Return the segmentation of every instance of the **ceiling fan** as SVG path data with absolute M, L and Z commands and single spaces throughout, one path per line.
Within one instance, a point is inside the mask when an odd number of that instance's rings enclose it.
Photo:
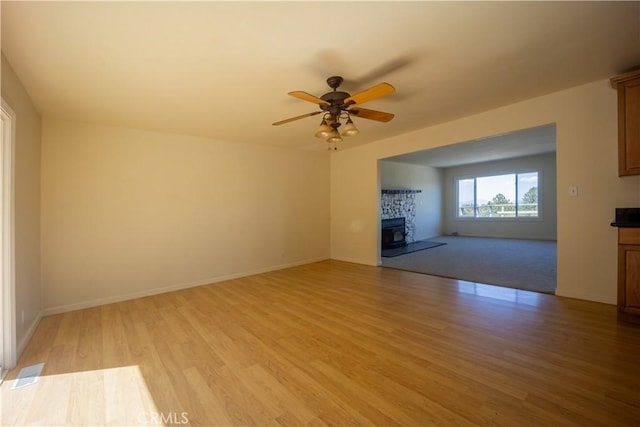
M 347 137 L 357 135 L 359 131 L 354 124 L 351 117 L 358 117 L 383 122 L 388 122 L 394 118 L 394 114 L 358 107 L 363 103 L 394 93 L 394 87 L 388 83 L 381 83 L 354 95 L 336 89 L 343 83 L 343 78 L 339 76 L 332 76 L 327 79 L 327 84 L 334 90 L 324 94 L 319 98 L 303 91 L 295 91 L 287 93 L 294 97 L 317 104 L 321 110 L 293 117 L 273 123 L 274 127 L 304 118 L 324 113 L 321 124 L 314 136 L 320 138 L 325 138 L 329 144 L 329 149 L 337 149 L 337 144 L 343 140 L 342 136 Z M 342 132 L 338 132 L 338 128 L 342 125 L 341 120 L 346 122 Z

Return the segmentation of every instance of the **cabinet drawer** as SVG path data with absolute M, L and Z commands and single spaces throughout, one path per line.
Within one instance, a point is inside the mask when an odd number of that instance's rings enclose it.
M 619 240 L 619 244 L 640 244 L 640 228 L 626 228 L 622 227 L 618 228 L 619 234 L 618 238 Z

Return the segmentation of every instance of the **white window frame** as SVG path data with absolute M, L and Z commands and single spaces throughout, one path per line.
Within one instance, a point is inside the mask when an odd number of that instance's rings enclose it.
M 543 221 L 543 208 L 542 175 L 542 171 L 538 169 L 524 169 L 516 171 L 503 171 L 487 174 L 478 174 L 458 176 L 454 177 L 455 196 L 454 203 L 455 219 L 462 221 Z M 493 217 L 481 217 L 475 216 L 475 212 L 477 208 L 477 186 L 474 185 L 474 216 L 461 216 L 459 209 L 459 181 L 469 179 L 473 179 L 514 174 L 516 178 L 515 188 L 516 192 L 516 204 L 518 195 L 517 180 L 517 175 L 521 174 L 534 173 L 538 173 L 538 183 L 537 187 L 538 195 L 538 216 Z

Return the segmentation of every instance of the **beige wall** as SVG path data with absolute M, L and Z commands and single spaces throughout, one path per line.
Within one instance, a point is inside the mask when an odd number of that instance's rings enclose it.
M 616 92 L 610 88 L 608 81 L 602 80 L 428 128 L 394 138 L 334 153 L 331 160 L 331 250 L 332 258 L 376 265 L 379 236 L 379 184 L 377 161 L 382 158 L 499 134 L 521 129 L 553 123 L 557 124 L 557 179 L 558 279 L 557 294 L 614 304 L 616 299 L 616 230 L 610 226 L 616 207 L 640 206 L 640 177 L 618 178 L 617 173 L 617 147 Z M 569 197 L 567 189 L 571 184 L 579 187 L 579 197 Z
M 41 139 L 41 118 L 20 81 L 2 54 L 1 65 L 1 89 L 2 97 L 14 111 L 16 115 L 14 166 L 14 187 L 15 249 L 15 276 L 16 340 L 18 352 L 22 351 L 28 338 L 34 330 L 41 315 L 42 307 L 40 238 L 40 161 Z
M 327 258 L 329 254 L 329 155 L 325 153 L 295 151 L 193 137 L 45 119 L 43 124 L 42 163 L 42 237 L 44 304 L 46 314 L 175 289 Z

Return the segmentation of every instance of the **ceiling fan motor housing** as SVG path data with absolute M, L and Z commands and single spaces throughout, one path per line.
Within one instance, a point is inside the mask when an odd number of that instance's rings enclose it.
M 341 85 L 344 80 L 341 76 L 332 76 L 327 79 L 327 82 L 328 86 L 335 90 Z
M 327 102 L 329 104 L 319 104 L 320 108 L 324 111 L 328 111 L 331 115 L 336 116 L 340 115 L 342 111 L 346 109 L 349 106 L 345 104 L 344 100 L 348 98 L 350 94 L 345 92 L 339 91 L 332 91 L 334 92 L 329 92 L 321 96 L 321 99 Z
M 337 120 L 342 111 L 348 107 L 343 101 L 351 96 L 349 93 L 335 90 L 343 83 L 343 78 L 340 76 L 332 76 L 327 79 L 327 83 L 334 91 L 326 93 L 320 97 L 320 98 L 329 104 L 318 104 L 323 111 L 327 111 L 332 117 L 333 127 L 336 128 L 340 125 L 338 120 Z
M 333 91 L 325 94 L 320 97 L 323 100 L 328 102 L 333 105 L 340 105 L 344 104 L 344 100 L 349 97 L 350 97 L 350 94 L 346 92 L 338 91 Z

